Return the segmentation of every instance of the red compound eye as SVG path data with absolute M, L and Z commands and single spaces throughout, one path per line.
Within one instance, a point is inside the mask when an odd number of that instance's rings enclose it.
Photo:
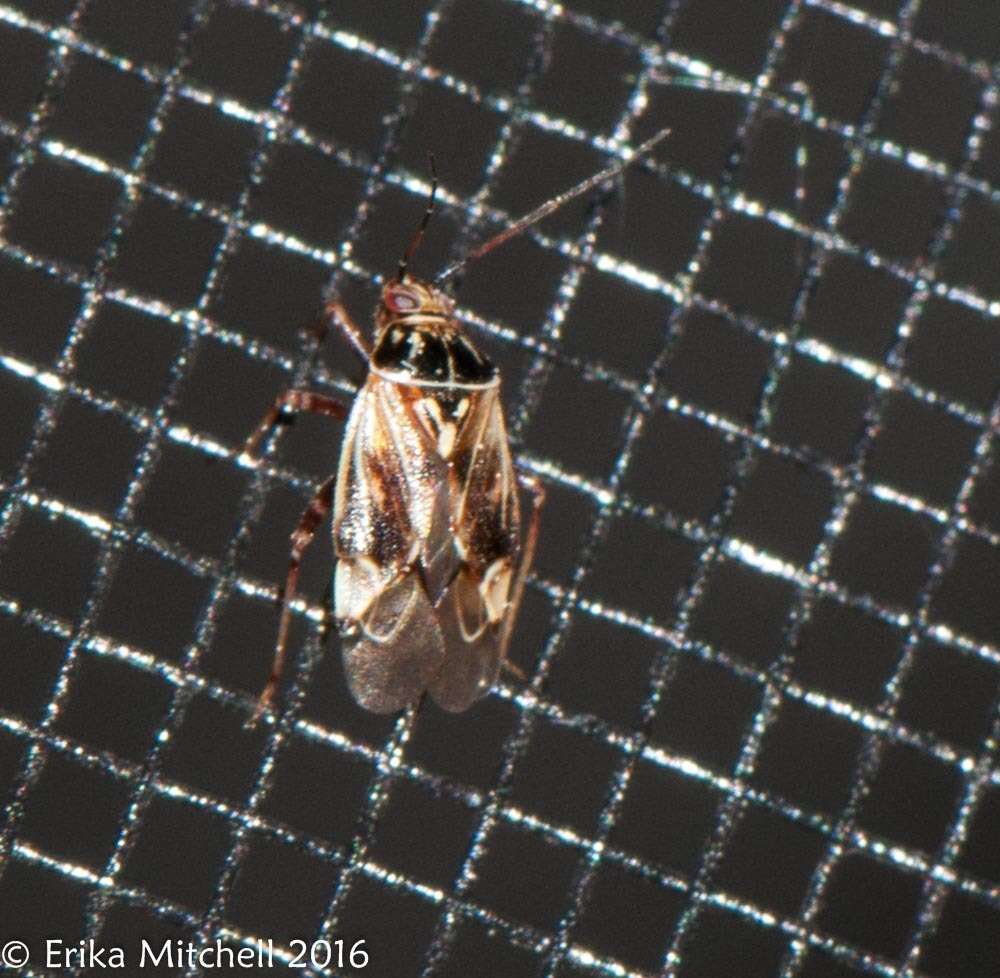
M 398 313 L 407 313 L 416 311 L 419 307 L 419 301 L 412 293 L 401 290 L 394 290 L 386 292 L 385 299 L 385 303 L 389 310 Z

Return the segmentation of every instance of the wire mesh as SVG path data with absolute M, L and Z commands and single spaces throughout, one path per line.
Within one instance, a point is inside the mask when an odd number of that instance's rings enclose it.
M 11 1 L 0 3 L 0 373 L 5 420 L 0 446 L 0 622 L 6 671 L 0 690 L 0 781 L 7 787 L 0 847 L 0 937 L 29 944 L 31 976 L 87 971 L 84 958 L 45 960 L 45 939 L 124 947 L 133 968 L 145 942 L 273 949 L 273 967 L 296 971 L 296 940 L 367 941 L 368 967 L 306 966 L 309 975 L 984 976 L 1000 965 L 1000 864 L 997 860 L 1000 525 L 996 457 L 1000 292 L 996 271 L 996 10 L 987 3 L 810 0 L 738 4 L 693 0 L 617 5 L 516 0 L 367 3 Z M 442 203 L 417 270 L 436 271 L 496 228 L 668 124 L 672 136 L 613 193 L 568 209 L 468 270 L 458 294 L 463 320 L 502 370 L 517 455 L 549 488 L 541 547 L 512 654 L 531 680 L 506 680 L 470 714 L 373 717 L 355 708 L 320 637 L 330 542 L 309 557 L 280 720 L 245 728 L 268 668 L 289 530 L 335 458 L 339 434 L 306 419 L 282 434 L 260 469 L 240 458 L 241 443 L 279 389 L 304 383 L 348 397 L 361 378 L 348 353 L 309 330 L 324 294 L 339 294 L 362 322 L 424 204 L 428 148 L 439 158 Z M 162 974 L 211 972 L 212 961 L 171 960 Z

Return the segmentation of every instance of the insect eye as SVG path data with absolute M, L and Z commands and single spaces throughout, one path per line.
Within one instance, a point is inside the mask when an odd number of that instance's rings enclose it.
M 411 292 L 400 290 L 394 290 L 386 292 L 385 299 L 386 306 L 392 311 L 399 313 L 406 313 L 418 310 L 420 306 L 419 300 Z

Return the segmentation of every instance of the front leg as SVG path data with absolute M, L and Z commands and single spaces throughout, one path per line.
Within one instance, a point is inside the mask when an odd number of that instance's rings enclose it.
M 324 311 L 327 321 L 333 321 L 364 362 L 368 364 L 370 360 L 371 350 L 362 332 L 352 319 L 343 304 L 338 301 L 331 300 L 324 306 Z
M 276 424 L 294 414 L 303 412 L 317 414 L 341 420 L 347 417 L 348 409 L 341 402 L 329 396 L 302 389 L 289 389 L 279 395 L 274 404 L 266 414 L 257 428 L 244 445 L 243 453 L 250 458 L 254 458 L 260 442 L 269 434 Z

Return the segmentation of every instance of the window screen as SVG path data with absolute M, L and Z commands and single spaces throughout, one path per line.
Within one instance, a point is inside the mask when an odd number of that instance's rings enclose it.
M 293 2 L 257 0 L 0 0 L 0 786 L 0 938 L 28 946 L 27 976 L 84 973 L 95 961 L 65 956 L 82 941 L 126 954 L 128 973 L 209 974 L 225 956 L 140 963 L 141 947 L 258 949 L 270 959 L 223 973 L 419 976 L 979 978 L 1000 968 L 1000 771 L 997 754 L 1000 671 L 1000 329 L 997 8 L 993 0 L 793 0 Z M 548 489 L 539 547 L 510 654 L 519 669 L 465 715 L 428 707 L 385 718 L 362 712 L 346 693 L 336 638 L 322 634 L 332 555 L 327 531 L 308 555 L 276 717 L 247 726 L 270 666 L 291 529 L 336 460 L 342 431 L 328 419 L 304 418 L 278 432 L 259 468 L 240 457 L 242 444 L 281 389 L 301 385 L 349 401 L 365 372 L 346 344 L 316 328 L 324 298 L 336 295 L 363 325 L 426 205 L 431 150 L 441 179 L 438 209 L 412 270 L 427 278 L 545 199 L 614 161 L 665 126 L 671 135 L 621 177 L 464 270 L 455 297 L 469 336 L 499 365 L 515 455 Z

